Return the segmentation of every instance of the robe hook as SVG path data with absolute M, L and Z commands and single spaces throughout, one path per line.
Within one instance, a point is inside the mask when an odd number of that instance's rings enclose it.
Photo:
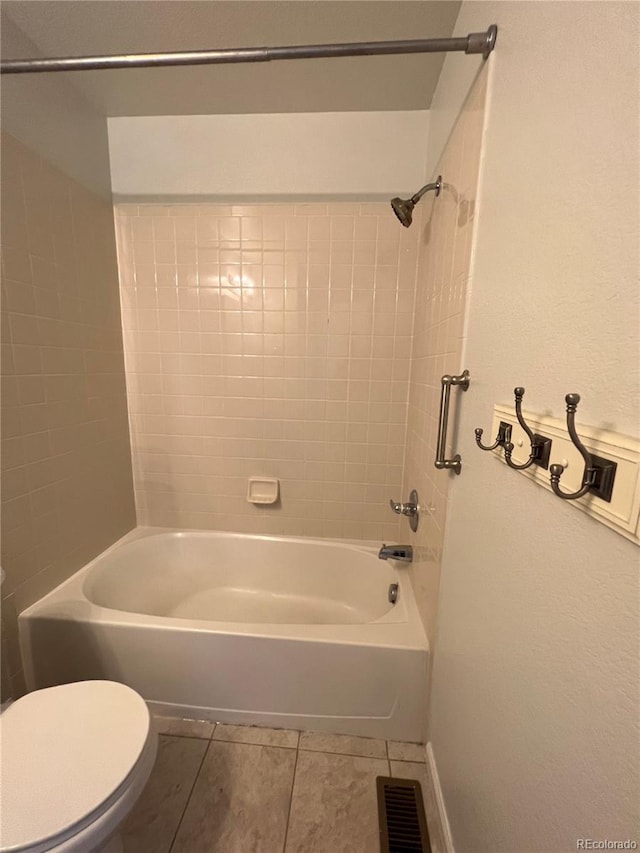
M 526 434 L 530 443 L 530 454 L 526 462 L 519 464 L 513 462 L 511 457 L 514 449 L 514 444 L 507 440 L 504 446 L 506 463 L 512 468 L 516 470 L 525 470 L 535 463 L 547 467 L 551 444 L 550 440 L 538 435 L 534 434 L 525 421 L 521 411 L 522 401 L 525 391 L 524 387 L 516 387 L 514 390 L 515 402 L 515 411 L 518 422 L 520 426 Z
M 560 489 L 559 482 L 564 470 L 563 466 L 557 463 L 550 466 L 550 484 L 552 489 L 557 496 L 566 500 L 575 500 L 587 494 L 596 483 L 598 468 L 594 466 L 592 457 L 580 440 L 575 429 L 575 416 L 580 399 L 580 395 L 576 393 L 566 394 L 565 400 L 567 405 L 566 413 L 567 419 L 567 428 L 573 443 L 582 456 L 585 464 L 581 487 L 574 493 L 565 493 Z
M 498 446 L 504 447 L 506 443 L 510 441 L 511 435 L 511 425 L 503 421 L 500 421 L 497 435 L 493 445 L 484 445 L 481 440 L 484 431 L 481 427 L 474 430 L 476 443 L 481 450 L 486 451 L 490 451 L 495 450 Z

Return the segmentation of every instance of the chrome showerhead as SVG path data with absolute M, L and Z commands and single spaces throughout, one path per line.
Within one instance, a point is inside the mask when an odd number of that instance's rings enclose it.
M 399 197 L 393 198 L 390 203 L 395 214 L 402 225 L 408 228 L 412 222 L 412 214 L 415 206 L 426 192 L 433 190 L 437 198 L 440 193 L 442 182 L 441 174 L 434 183 L 430 183 L 421 188 L 418 192 L 408 199 L 403 199 Z
M 409 227 L 412 222 L 412 214 L 415 204 L 411 199 L 404 199 L 397 197 L 391 200 L 391 205 L 393 210 L 401 224 L 405 227 Z

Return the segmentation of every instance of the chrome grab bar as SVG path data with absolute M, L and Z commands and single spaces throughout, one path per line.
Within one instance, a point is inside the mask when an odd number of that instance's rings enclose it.
M 470 381 L 469 371 L 465 369 L 459 376 L 443 375 L 441 381 L 441 394 L 438 435 L 436 451 L 436 458 L 434 464 L 438 470 L 447 469 L 453 470 L 456 474 L 460 474 L 461 468 L 461 457 L 458 453 L 451 459 L 445 458 L 450 395 L 451 386 L 460 386 L 464 392 L 468 389 Z

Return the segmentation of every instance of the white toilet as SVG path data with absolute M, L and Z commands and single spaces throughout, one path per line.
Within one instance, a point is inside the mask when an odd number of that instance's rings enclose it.
M 115 853 L 122 850 L 117 830 L 135 803 L 148 779 L 154 764 L 157 750 L 157 739 L 145 701 L 128 686 L 109 681 L 85 681 L 35 691 L 8 705 L 0 716 L 0 851 L 32 853 Z

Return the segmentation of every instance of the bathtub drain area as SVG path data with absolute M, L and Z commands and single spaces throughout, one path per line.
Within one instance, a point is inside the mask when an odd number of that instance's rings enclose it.
M 371 620 L 371 615 L 365 611 L 338 600 L 326 597 L 302 595 L 282 591 L 276 592 L 267 589 L 223 586 L 209 589 L 204 589 L 184 598 L 167 610 L 167 616 L 194 620 L 244 622 L 256 624 L 363 624 Z

